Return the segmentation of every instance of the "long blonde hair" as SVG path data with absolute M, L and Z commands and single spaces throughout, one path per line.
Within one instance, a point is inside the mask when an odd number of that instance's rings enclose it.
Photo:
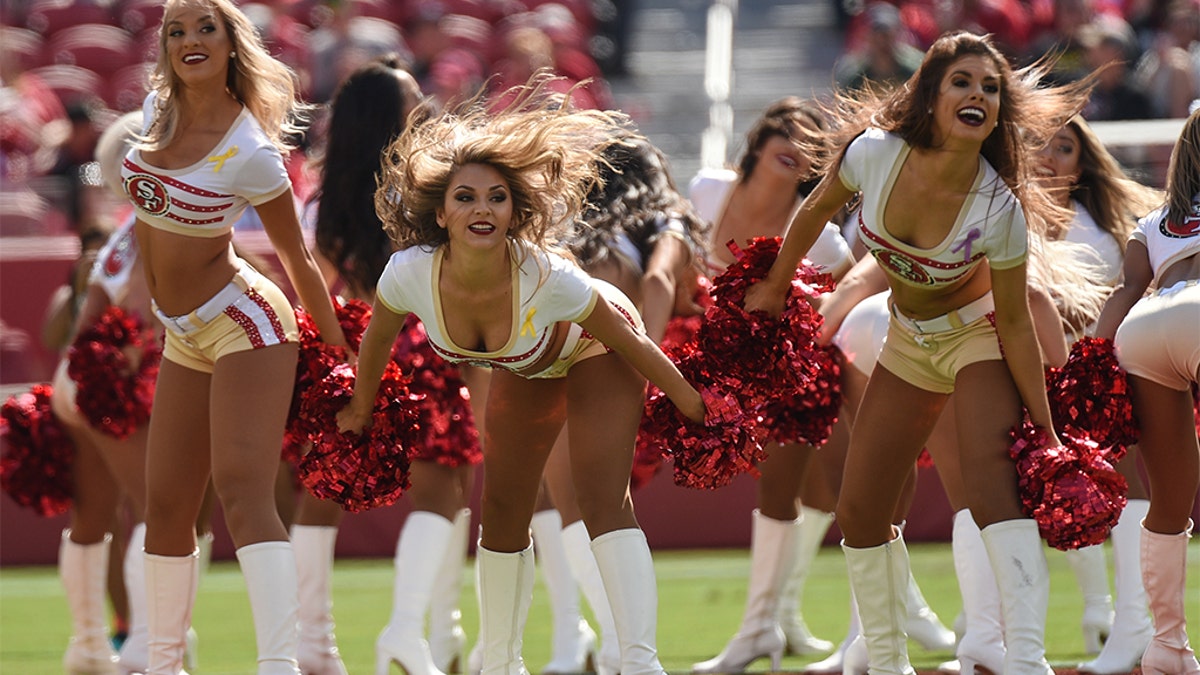
M 295 72 L 268 53 L 255 27 L 244 13 L 229 0 L 166 0 L 162 24 L 159 29 L 159 50 L 156 65 L 150 79 L 150 90 L 156 94 L 154 120 L 138 145 L 143 150 L 159 150 L 170 144 L 176 134 L 181 114 L 178 92 L 183 84 L 171 65 L 167 47 L 166 19 L 175 9 L 188 4 L 210 5 L 223 24 L 236 56 L 231 58 L 226 85 L 228 91 L 251 112 L 271 142 L 282 151 L 290 150 L 294 145 L 295 137 L 303 131 L 302 123 L 310 107 L 298 99 Z
M 599 168 L 606 148 L 616 142 L 617 131 L 628 128 L 628 119 L 619 112 L 570 109 L 570 93 L 552 94 L 546 85 L 554 79 L 543 70 L 502 98 L 513 102 L 500 111 L 488 111 L 481 94 L 456 110 L 448 110 L 423 122 L 411 121 L 401 136 L 384 152 L 381 176 L 375 196 L 376 210 L 387 232 L 400 249 L 416 245 L 437 246 L 447 243 L 449 234 L 436 223 L 436 211 L 442 207 L 451 178 L 465 164 L 485 164 L 498 170 L 508 183 L 514 208 L 509 236 L 545 248 L 560 250 L 574 220 L 583 209 L 588 191 L 600 180 Z

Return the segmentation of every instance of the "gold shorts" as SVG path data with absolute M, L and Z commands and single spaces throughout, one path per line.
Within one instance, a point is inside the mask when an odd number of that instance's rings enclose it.
M 879 364 L 910 384 L 928 391 L 948 394 L 953 391 L 956 375 L 963 368 L 975 362 L 1003 359 L 998 336 L 991 318 L 994 307 L 990 293 L 950 314 L 919 322 L 906 317 L 893 307 L 889 321 L 888 333 L 878 360 Z
M 231 281 L 219 292 L 190 314 L 173 317 L 166 316 L 155 306 L 154 311 L 166 328 L 163 358 L 194 370 L 211 373 L 217 360 L 224 355 L 298 341 L 298 330 L 293 309 L 286 295 L 273 283 L 244 262 Z

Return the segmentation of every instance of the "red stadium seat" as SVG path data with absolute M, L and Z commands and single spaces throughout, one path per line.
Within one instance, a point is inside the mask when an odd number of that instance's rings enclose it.
M 132 35 L 137 35 L 146 30 L 155 30 L 161 23 L 163 11 L 163 0 L 125 0 L 118 11 L 121 25 Z
M 121 69 L 110 77 L 105 98 L 110 108 L 122 113 L 140 109 L 148 90 L 149 77 L 154 67 L 152 63 L 144 62 L 134 64 Z
M 7 25 L 0 25 L 0 52 L 3 52 L 3 60 L 9 60 L 22 71 L 46 65 L 45 42 L 39 34 L 31 30 Z
M 117 25 L 109 3 L 103 3 L 98 0 L 33 0 L 26 15 L 26 26 L 48 38 L 60 30 L 79 24 L 89 23 Z
M 124 29 L 114 26 L 99 24 L 80 24 L 59 30 L 50 39 L 47 45 L 47 52 L 52 63 L 83 66 L 99 74 L 106 76 L 128 65 L 136 59 L 134 51 L 134 41 Z
M 33 69 L 29 72 L 37 77 L 66 104 L 83 99 L 99 99 L 103 90 L 103 81 L 99 75 L 89 69 L 74 65 L 64 64 L 53 64 Z

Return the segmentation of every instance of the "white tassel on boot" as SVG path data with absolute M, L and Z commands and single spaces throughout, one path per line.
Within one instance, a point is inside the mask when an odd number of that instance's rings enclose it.
M 739 630 L 717 657 L 692 665 L 693 673 L 741 673 L 754 661 L 763 657 L 770 657 L 772 671 L 779 671 L 787 640 L 778 621 L 778 606 L 798 553 L 796 543 L 801 523 L 800 519 L 784 521 L 769 518 L 756 509 L 752 513 L 751 565 L 746 604 Z
M 1155 632 L 1149 616 L 1146 594 L 1143 586 L 1140 556 L 1141 522 L 1148 512 L 1149 500 L 1130 499 L 1111 534 L 1114 562 L 1114 574 L 1117 594 L 1112 631 L 1097 658 L 1079 666 L 1079 671 L 1101 675 L 1130 673 L 1140 660 Z
M 1084 638 L 1084 650 L 1090 654 L 1098 654 L 1114 627 L 1114 613 L 1112 599 L 1108 584 L 1107 563 L 1103 545 L 1099 544 L 1065 551 L 1066 559 L 1075 576 L 1084 601 L 1084 608 L 1081 625 Z
M 597 675 L 617 675 L 620 671 L 621 658 L 620 645 L 612 612 L 602 579 L 591 546 L 591 540 L 583 521 L 577 521 L 562 529 L 562 539 L 568 564 L 592 611 L 593 616 L 601 630 L 601 641 L 595 664 Z
M 1006 652 L 1004 670 L 1005 675 L 1053 675 L 1053 671 L 1045 659 L 1044 636 L 1049 595 L 1049 573 L 1037 524 L 1031 519 L 1015 519 L 992 524 L 981 530 L 1000 592 L 1005 634 Z
M 348 675 L 339 653 L 334 632 L 335 625 L 332 613 L 333 605 L 331 583 L 335 547 L 338 531 L 337 526 L 318 526 L 292 525 L 291 540 L 297 563 L 299 642 L 297 658 L 300 669 L 304 675 Z
M 298 589 L 296 560 L 290 541 L 265 541 L 241 547 L 235 551 L 247 587 L 255 629 L 257 652 L 257 675 L 300 675 L 297 661 L 298 645 Z
M 462 587 L 463 568 L 466 558 L 471 510 L 465 507 L 457 513 L 453 522 L 454 528 L 447 546 L 445 557 L 434 581 L 430 603 L 428 641 L 431 656 L 437 669 L 447 673 L 461 673 L 467 665 L 466 647 L 468 638 L 461 624 L 460 602 Z
M 805 506 L 800 507 L 800 522 L 796 544 L 797 552 L 778 604 L 778 619 L 786 639 L 785 654 L 803 656 L 831 651 L 834 647 L 832 642 L 815 637 L 808 628 L 801 613 L 802 597 L 808 573 L 820 549 L 827 532 L 833 522 L 834 514 Z
M 531 543 L 525 550 L 513 553 L 503 553 L 488 550 L 481 546 L 477 547 L 481 617 L 480 639 L 483 645 L 481 671 L 483 675 L 529 675 L 522 657 L 523 635 L 532 597 L 535 574 L 535 559 L 533 547 Z
M 108 639 L 105 598 L 108 562 L 112 536 L 107 533 L 102 541 L 92 544 L 79 544 L 70 539 L 71 529 L 64 529 L 61 535 L 58 564 L 71 615 L 72 633 L 63 660 L 64 668 L 69 675 L 117 675 L 117 658 Z
M 391 618 L 376 640 L 376 675 L 387 675 L 393 661 L 410 675 L 441 675 L 441 671 L 436 668 L 424 637 L 424 619 L 431 599 L 433 583 L 443 563 L 454 529 L 453 523 L 440 515 L 427 511 L 413 511 L 408 515 L 397 542 L 394 565 L 395 577 Z
M 608 532 L 592 540 L 591 547 L 605 587 L 615 623 L 621 650 L 621 675 L 665 675 L 664 670 L 658 658 L 656 642 L 657 616 L 657 589 L 652 557 L 643 531 L 637 527 Z
M 197 579 L 198 552 L 194 551 L 190 556 L 166 556 L 144 553 L 144 571 L 145 575 L 148 636 L 148 663 L 145 675 L 183 675 L 183 663 L 186 631 L 191 626 L 191 614 L 195 599 Z
M 952 533 L 952 553 L 963 605 L 964 629 L 956 650 L 957 661 L 939 665 L 939 672 L 961 672 L 965 675 L 973 675 L 977 665 L 997 675 L 1003 673 L 1005 652 L 1000 594 L 990 560 L 979 529 L 969 509 L 962 509 L 954 514 Z
M 1186 530 L 1177 534 L 1161 534 L 1142 528 L 1141 539 L 1141 561 L 1144 587 L 1154 619 L 1154 635 L 1141 660 L 1142 672 L 1146 675 L 1195 675 L 1200 673 L 1200 664 L 1190 646 L 1186 630 L 1185 601 L 1186 596 L 1187 544 L 1193 527 L 1190 520 Z
M 562 536 L 562 522 L 560 512 L 552 509 L 536 512 L 531 518 L 531 528 L 537 559 L 550 600 L 553 622 L 551 661 L 542 668 L 542 673 L 553 674 L 590 672 L 594 671 L 596 635 L 581 614 L 578 586 L 569 566 Z
M 119 668 L 122 675 L 131 675 L 135 673 L 144 673 L 148 666 L 148 651 L 147 606 L 144 545 L 146 528 L 145 523 L 137 523 L 132 528 L 123 563 L 123 570 L 130 615 L 130 630 L 119 654 Z
M 896 538 L 879 546 L 864 548 L 854 548 L 841 544 L 846 558 L 850 581 L 858 608 L 862 631 L 868 654 L 868 668 L 875 675 L 915 675 L 908 658 L 905 626 L 907 619 L 906 597 L 910 573 L 908 555 L 902 535 L 898 534 Z

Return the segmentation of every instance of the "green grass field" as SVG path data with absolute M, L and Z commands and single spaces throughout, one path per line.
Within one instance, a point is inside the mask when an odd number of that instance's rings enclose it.
M 714 551 L 664 551 L 655 554 L 659 588 L 659 645 L 662 662 L 669 672 L 688 672 L 692 663 L 714 656 L 737 628 L 743 607 L 749 561 L 745 550 Z M 63 592 L 54 567 L 0 569 L 0 673 L 7 675 L 57 675 L 68 635 L 68 618 Z M 200 666 L 193 675 L 246 674 L 254 673 L 254 635 L 244 584 L 236 564 L 224 562 L 214 564 L 201 583 L 193 621 L 200 637 Z M 356 675 L 373 672 L 373 641 L 390 613 L 392 574 L 390 559 L 337 561 L 334 588 L 338 639 L 349 673 Z M 836 642 L 843 637 L 848 618 L 848 591 L 843 558 L 836 546 L 823 548 L 809 577 L 803 602 L 805 618 L 815 634 Z M 1067 670 L 1086 658 L 1079 624 L 1083 601 L 1062 553 L 1047 551 L 1053 581 L 1047 633 L 1048 657 L 1056 667 Z M 948 544 L 909 544 L 913 569 L 930 604 L 949 626 L 961 606 Z M 549 658 L 550 626 L 546 594 L 538 582 L 525 636 L 526 663 L 535 673 Z M 1189 560 L 1188 614 L 1192 643 L 1200 645 L 1200 545 L 1192 545 Z M 466 631 L 473 638 L 478 627 L 472 575 L 468 567 L 464 574 L 463 614 Z M 932 669 L 952 654 L 924 652 L 914 643 L 909 654 L 918 670 Z M 799 671 L 809 660 L 792 657 L 784 659 L 784 670 Z M 750 670 L 766 671 L 770 664 L 761 659 Z

